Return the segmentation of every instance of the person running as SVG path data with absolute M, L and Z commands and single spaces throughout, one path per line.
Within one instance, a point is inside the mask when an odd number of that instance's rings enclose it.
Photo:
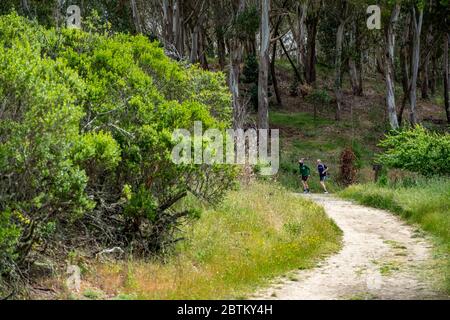
M 301 181 L 303 185 L 303 189 L 305 194 L 310 192 L 309 188 L 308 181 L 310 174 L 310 168 L 304 163 L 304 159 L 300 159 L 299 162 L 299 169 L 301 177 Z
M 326 189 L 325 181 L 327 177 L 328 171 L 328 167 L 324 164 L 322 162 L 319 158 L 317 161 L 317 167 L 319 174 L 320 179 L 320 183 L 323 189 L 325 194 L 328 194 L 327 187 Z

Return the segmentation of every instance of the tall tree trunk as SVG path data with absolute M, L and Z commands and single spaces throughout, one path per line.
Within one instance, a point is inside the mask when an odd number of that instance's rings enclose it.
M 294 62 L 290 56 L 288 51 L 285 46 L 281 37 L 279 40 L 283 51 L 291 66 L 295 74 L 297 80 L 302 84 L 303 84 L 303 81 L 300 73 Z
M 136 33 L 142 33 L 142 26 L 139 12 L 137 7 L 136 0 L 131 0 L 131 5 L 133 20 L 135 28 Z
M 270 63 L 270 70 L 272 79 L 272 83 L 277 101 L 278 105 L 282 107 L 282 102 L 281 95 L 279 91 L 275 65 L 276 60 L 277 46 L 277 41 L 276 39 L 273 43 L 273 47 L 272 56 Z M 278 38 L 279 34 L 279 28 L 282 22 L 282 16 L 279 16 L 275 24 L 273 33 L 274 33 L 275 38 Z M 287 0 L 283 2 L 283 9 L 286 4 Z M 282 38 L 281 36 L 280 41 L 282 44 Z
M 353 54 L 350 54 L 348 61 L 350 80 L 353 94 L 357 96 L 363 96 L 362 78 L 361 57 L 361 50 L 357 25 L 356 21 L 353 21 L 352 25 L 352 29 L 350 33 L 350 46 L 353 50 Z
M 166 46 L 169 44 L 173 44 L 174 40 L 173 35 L 173 8 L 172 4 L 170 0 L 163 0 L 162 9 L 163 7 L 163 34 Z
M 175 47 L 181 57 L 184 56 L 184 44 L 185 38 L 184 40 L 183 16 L 181 2 L 181 0 L 174 0 L 173 7 L 173 19 L 172 32 L 173 34 Z
M 358 81 L 358 70 L 357 70 L 355 61 L 353 57 L 349 57 L 348 62 L 349 71 L 350 81 L 352 89 L 353 95 L 361 95 L 357 93 L 360 91 L 359 90 Z
M 432 95 L 435 95 L 436 91 L 437 84 L 437 80 L 438 76 L 436 75 L 440 72 L 438 72 L 437 59 L 437 55 L 435 50 L 433 50 L 433 52 L 431 60 L 432 60 L 431 65 L 431 71 L 430 86 L 430 90 Z
M 230 90 L 232 94 L 233 120 L 233 127 L 236 129 L 242 129 L 244 124 L 245 112 L 245 105 L 241 104 L 239 92 L 240 66 L 242 62 L 242 54 L 243 50 L 242 45 L 240 41 L 237 37 L 232 37 L 229 41 L 228 45 L 230 53 L 230 61 L 229 84 Z M 245 0 L 239 0 L 235 14 L 236 17 L 243 12 L 245 8 Z
M 444 36 L 444 59 L 443 64 L 444 70 L 443 74 L 444 78 L 444 97 L 445 103 L 444 101 L 446 111 L 447 121 L 450 125 L 450 99 L 449 92 L 450 88 L 449 67 L 450 69 L 449 62 L 449 49 L 450 33 L 447 32 Z
M 225 60 L 226 52 L 224 36 L 223 32 L 220 28 L 220 30 L 216 30 L 217 47 L 218 53 L 219 65 L 221 70 L 223 70 L 225 66 Z
M 319 16 L 316 12 L 311 18 L 307 19 L 307 56 L 305 66 L 305 79 L 308 84 L 313 84 L 316 80 L 316 47 L 317 29 L 319 20 Z
M 214 32 L 216 41 L 218 61 L 221 70 L 225 69 L 226 49 L 225 37 L 226 27 L 226 21 L 223 12 L 223 1 L 215 1 L 213 6 L 214 20 Z
M 24 13 L 24 14 L 28 16 L 30 12 L 30 8 L 29 5 L 28 0 L 21 0 L 21 6 Z
M 420 58 L 420 41 L 421 33 L 423 18 L 423 9 L 419 9 L 419 18 L 416 17 L 416 11 L 415 7 L 412 7 L 413 37 L 413 46 L 411 62 L 411 75 L 410 98 L 410 121 L 412 125 L 418 124 L 417 123 L 416 105 L 417 101 L 417 83 L 418 73 Z
M 306 36 L 306 25 L 305 23 L 307 15 L 307 10 L 308 4 L 307 0 L 297 3 L 297 29 L 296 33 L 297 55 L 297 63 L 300 69 L 300 72 L 303 73 L 305 69 L 306 59 L 306 50 L 305 46 Z
M 426 40 L 427 45 L 426 47 L 427 53 L 425 57 L 422 72 L 421 94 L 423 99 L 428 99 L 429 97 L 429 83 L 430 85 L 429 69 L 431 52 L 431 48 L 433 40 L 433 28 L 432 24 L 430 24 L 427 35 Z
M 386 84 L 386 97 L 387 111 L 391 128 L 395 130 L 399 128 L 396 110 L 395 95 L 394 63 L 395 35 L 395 27 L 398 20 L 399 15 L 400 11 L 400 4 L 396 3 L 393 8 L 390 19 L 389 23 L 386 28 L 385 33 L 385 58 L 384 73 Z
M 206 33 L 202 28 L 199 35 L 199 59 L 201 66 L 204 70 L 208 70 L 209 68 L 208 64 L 206 51 L 207 47 L 206 42 Z
M 341 19 L 341 21 L 338 27 L 336 35 L 336 47 L 335 70 L 335 84 L 334 86 L 336 98 L 336 113 L 335 117 L 337 121 L 341 119 L 341 113 L 343 100 L 342 85 L 342 54 L 343 40 L 345 28 L 345 20 Z
M 272 58 L 270 64 L 271 73 L 272 81 L 273 86 L 278 105 L 282 106 L 281 94 L 280 94 L 278 86 L 278 81 L 277 81 L 275 64 L 276 58 L 277 46 L 277 42 L 276 40 L 273 44 Z M 277 33 L 275 33 L 275 36 L 277 36 Z
M 261 39 L 260 43 L 259 64 L 258 91 L 258 127 L 261 129 L 269 129 L 268 116 L 269 101 L 268 96 L 268 82 L 269 60 L 270 34 L 269 22 L 270 0 L 260 0 L 261 6 L 261 16 L 260 35 Z
M 400 52 L 400 61 L 402 77 L 402 84 L 403 94 L 402 103 L 400 109 L 398 113 L 398 121 L 400 127 L 403 120 L 403 115 L 406 105 L 409 100 L 410 80 L 409 68 L 410 62 L 410 52 L 411 47 L 410 43 L 411 33 L 411 18 L 412 17 L 408 16 L 406 25 L 404 31 L 402 44 Z
M 385 61 L 384 55 L 385 57 L 385 48 L 378 48 L 376 51 L 375 61 L 376 67 L 377 72 L 382 75 L 384 76 L 385 74 L 384 59 Z
M 357 77 L 358 86 L 356 87 L 358 88 L 357 92 L 357 96 L 363 96 L 364 94 L 363 77 L 363 55 L 361 39 L 361 31 L 357 23 L 356 24 L 356 36 L 355 34 L 356 40 L 356 49 L 358 53 L 356 61 L 356 69 L 358 74 Z
M 198 62 L 199 50 L 199 38 L 200 28 L 198 24 L 196 24 L 193 29 L 191 36 L 191 42 L 192 40 L 191 47 L 190 63 L 194 63 Z

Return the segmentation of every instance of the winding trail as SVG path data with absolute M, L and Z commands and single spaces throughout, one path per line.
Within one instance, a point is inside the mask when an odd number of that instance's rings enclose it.
M 362 206 L 327 195 L 307 195 L 307 197 L 324 207 L 326 212 L 335 222 L 343 232 L 343 247 L 341 251 L 323 261 L 315 269 L 297 271 L 278 283 L 255 294 L 251 299 L 281 299 L 285 300 L 296 299 L 301 300 L 322 299 L 326 300 L 343 299 L 448 299 L 449 297 L 433 290 L 433 279 L 431 271 L 431 253 L 432 245 L 422 234 L 389 212 Z

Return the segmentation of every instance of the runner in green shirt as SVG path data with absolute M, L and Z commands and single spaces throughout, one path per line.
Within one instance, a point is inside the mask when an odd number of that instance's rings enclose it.
M 301 181 L 303 185 L 303 189 L 305 194 L 310 192 L 309 188 L 308 181 L 310 174 L 310 168 L 304 163 L 304 159 L 303 158 L 299 160 L 299 170 L 301 178 Z

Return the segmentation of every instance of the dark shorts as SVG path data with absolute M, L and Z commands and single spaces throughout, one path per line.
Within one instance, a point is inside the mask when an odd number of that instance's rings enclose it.
M 320 175 L 320 181 L 322 182 L 326 181 L 327 177 L 326 175 Z
M 308 182 L 309 177 L 310 176 L 301 176 L 301 180 L 306 182 L 307 180 Z

